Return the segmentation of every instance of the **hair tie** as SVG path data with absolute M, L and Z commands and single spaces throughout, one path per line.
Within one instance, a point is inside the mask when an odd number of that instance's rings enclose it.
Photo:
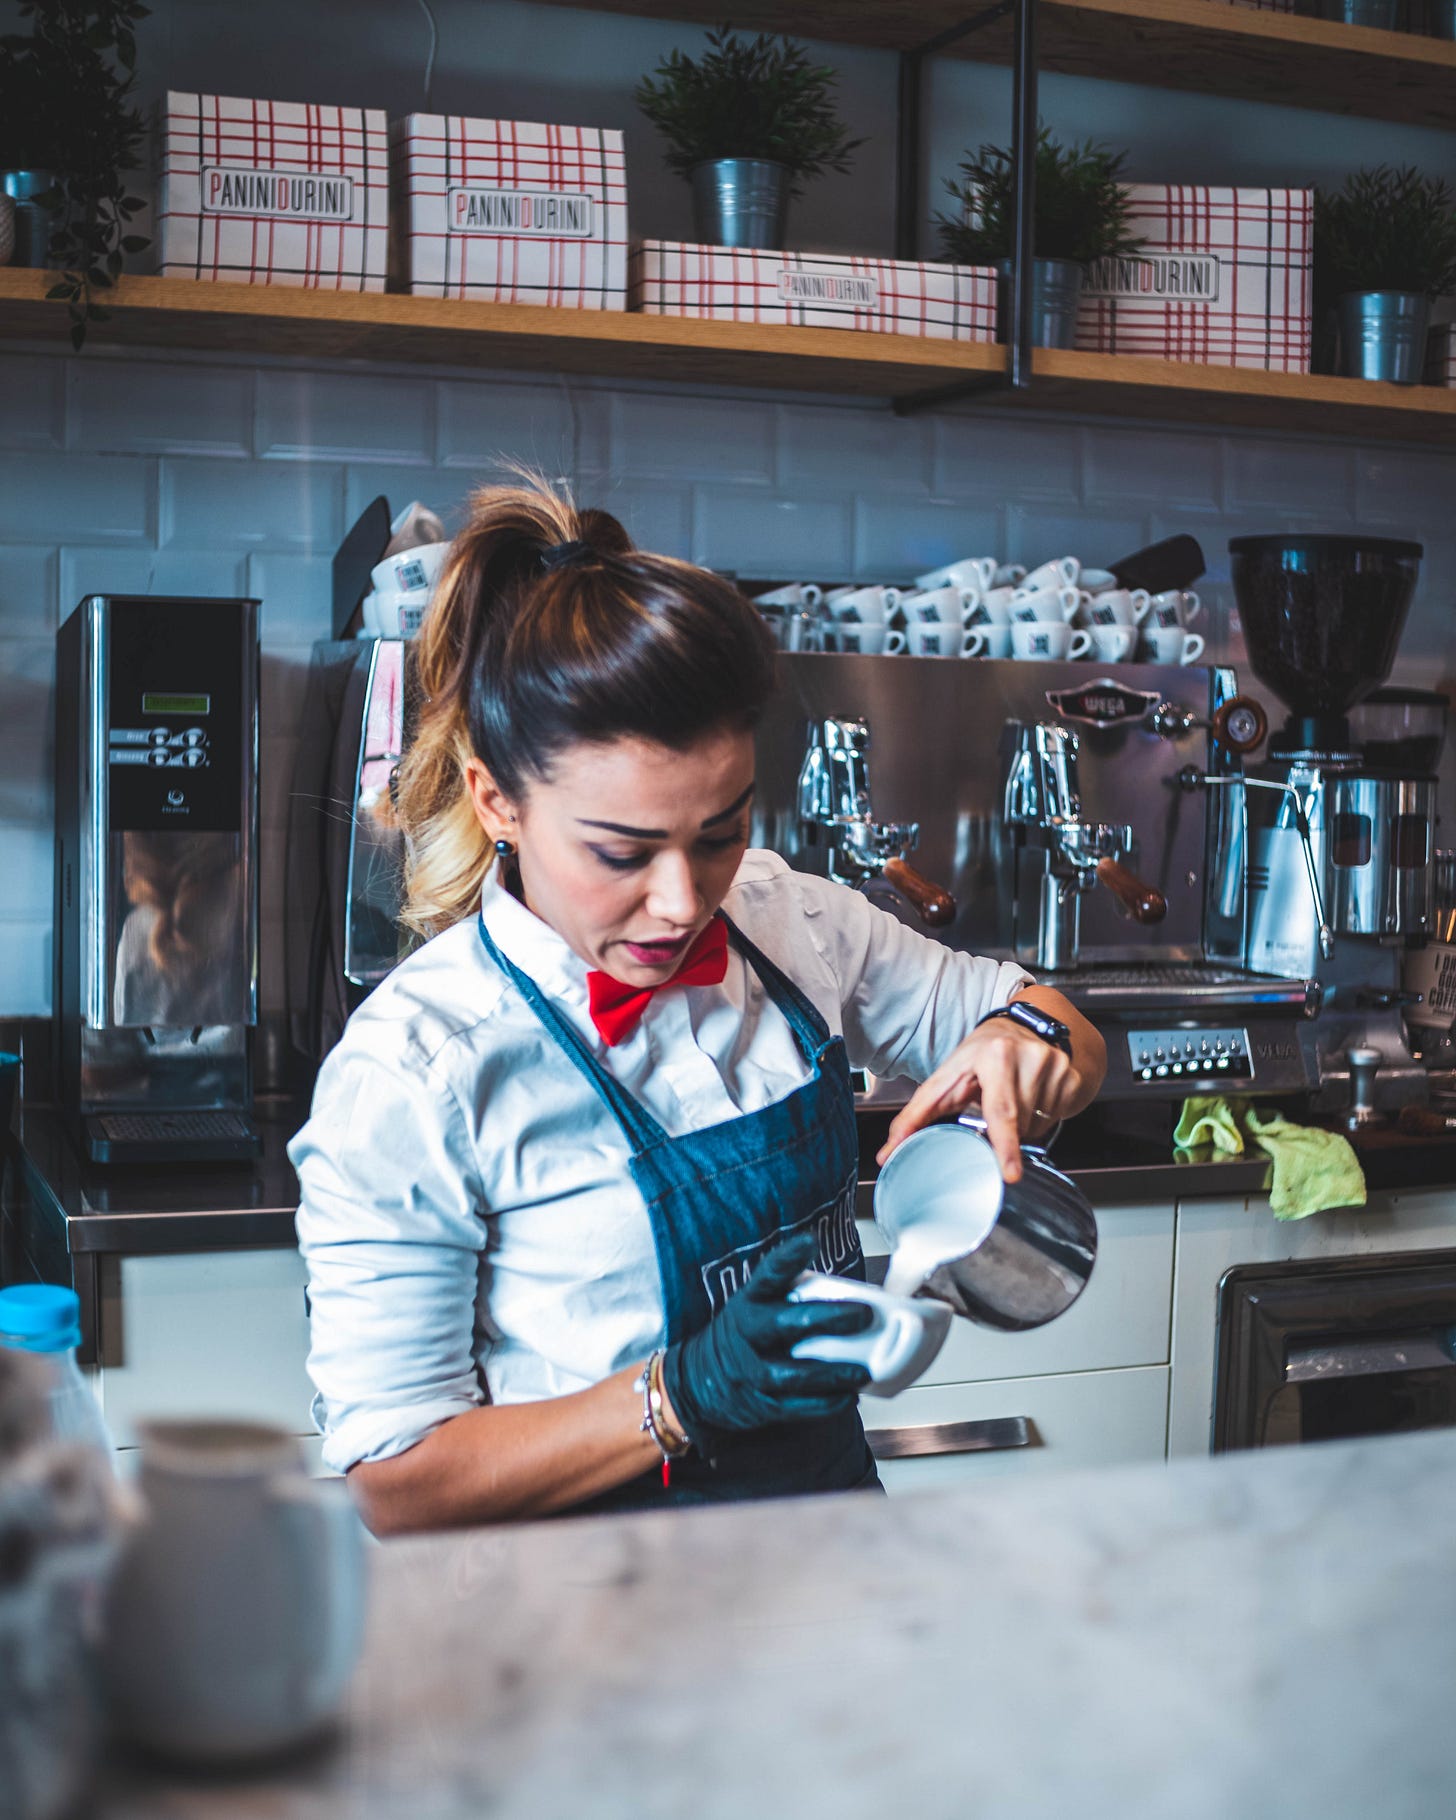
M 577 565 L 595 558 L 596 554 L 591 545 L 583 541 L 573 540 L 559 543 L 543 550 L 540 556 L 540 563 L 543 570 L 549 572 L 565 567 Z

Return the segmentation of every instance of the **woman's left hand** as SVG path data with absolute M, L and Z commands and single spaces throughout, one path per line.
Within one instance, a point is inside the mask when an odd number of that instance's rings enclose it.
M 894 1119 L 876 1161 L 882 1163 L 912 1132 L 978 1104 L 986 1123 L 986 1135 L 1000 1163 L 1005 1182 L 1017 1182 L 1022 1171 L 1020 1144 L 1045 1136 L 1060 1120 L 1085 1106 L 1101 1079 L 1089 1083 L 1069 1056 L 1007 1018 L 997 1018 L 976 1028 L 941 1066 L 924 1081 Z

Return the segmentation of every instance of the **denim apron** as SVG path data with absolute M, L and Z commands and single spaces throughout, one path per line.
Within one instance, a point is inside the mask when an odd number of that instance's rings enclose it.
M 843 1039 L 831 1034 L 812 1003 L 725 917 L 730 943 L 744 956 L 789 1027 L 813 1075 L 777 1103 L 673 1139 L 601 1065 L 572 1023 L 496 946 L 482 920 L 478 927 L 485 948 L 616 1119 L 628 1143 L 630 1174 L 648 1210 L 659 1269 L 669 1343 L 698 1332 L 776 1243 L 808 1228 L 817 1236 L 819 1270 L 863 1280 L 866 1271 L 854 1221 L 858 1150 L 851 1083 Z M 666 1488 L 659 1468 L 577 1508 L 572 1514 L 865 1488 L 879 1483 L 855 1405 L 821 1420 L 789 1422 L 718 1437 L 711 1460 L 694 1455 L 673 1464 Z

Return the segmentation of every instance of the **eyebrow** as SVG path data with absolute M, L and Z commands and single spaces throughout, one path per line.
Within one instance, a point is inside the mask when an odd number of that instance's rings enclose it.
M 669 830 L 640 828 L 611 822 L 578 818 L 578 825 L 594 828 L 632 838 L 647 840 L 664 840 L 669 838 Z M 699 832 L 706 831 L 732 818 L 748 803 L 754 793 L 756 785 L 752 781 L 734 802 L 701 823 Z

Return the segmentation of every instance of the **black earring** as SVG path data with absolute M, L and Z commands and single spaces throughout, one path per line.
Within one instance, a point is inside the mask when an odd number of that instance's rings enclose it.
M 516 852 L 516 846 L 510 841 L 503 838 L 494 842 L 495 852 L 503 859 L 513 857 Z

